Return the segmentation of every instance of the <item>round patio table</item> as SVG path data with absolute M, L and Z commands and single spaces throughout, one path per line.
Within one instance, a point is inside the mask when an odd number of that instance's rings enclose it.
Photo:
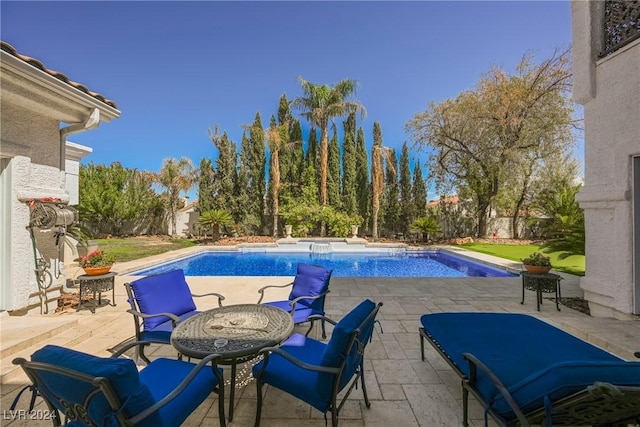
M 178 324 L 171 334 L 171 343 L 180 353 L 186 356 L 196 358 L 203 358 L 211 354 L 216 353 L 222 355 L 222 364 L 229 364 L 231 368 L 230 400 L 229 407 L 229 422 L 233 417 L 233 406 L 237 363 L 251 360 L 264 348 L 277 345 L 291 335 L 294 325 L 292 317 L 288 312 L 275 307 L 259 304 L 241 304 L 215 308 L 196 315 Z

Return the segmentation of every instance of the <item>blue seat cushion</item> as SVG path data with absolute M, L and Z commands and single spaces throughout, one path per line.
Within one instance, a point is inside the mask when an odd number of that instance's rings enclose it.
M 130 417 L 153 405 L 155 401 L 150 391 L 144 384 L 140 382 L 137 368 L 133 360 L 118 358 L 104 358 L 53 345 L 47 345 L 33 354 L 31 358 L 32 362 L 39 362 L 51 364 L 86 374 L 93 377 L 103 377 L 107 379 L 115 391 L 124 407 L 124 413 Z M 41 375 L 51 393 L 68 401 L 82 404 L 93 388 L 90 383 L 51 372 L 42 372 Z M 94 397 L 89 406 L 88 415 L 97 425 L 118 425 L 106 400 L 102 394 Z M 157 426 L 162 424 L 159 416 L 155 414 L 144 420 L 143 426 Z M 56 406 L 56 400 L 45 390 L 40 391 Z M 64 407 L 57 408 L 64 413 Z
M 132 282 L 131 284 L 136 300 L 141 312 L 147 314 L 166 313 L 170 313 L 180 316 L 186 313 L 196 310 L 196 306 L 194 302 L 184 275 L 183 270 L 179 269 L 163 273 L 145 277 Z M 161 324 L 171 320 L 165 316 L 152 317 L 154 318 L 143 319 L 144 330 L 152 330 Z
M 549 324 L 528 315 L 505 313 L 436 313 L 421 316 L 421 323 L 461 373 L 468 378 L 470 370 L 469 364 L 461 355 L 466 352 L 472 354 L 485 364 L 501 381 L 508 389 L 523 380 L 559 363 L 566 362 L 584 361 L 610 363 L 619 362 L 619 358 L 571 335 Z M 475 387 L 486 401 L 491 401 L 499 392 L 486 376 L 479 371 Z
M 509 391 L 522 409 L 526 413 L 544 406 L 545 396 L 553 402 L 582 390 L 596 382 L 605 382 L 620 386 L 631 386 L 640 387 L 640 362 L 613 361 L 611 362 L 580 360 L 574 361 L 557 363 L 531 375 L 510 387 Z M 494 409 L 507 419 L 516 417 L 502 396 L 500 395 L 494 401 Z
M 304 323 L 310 315 L 317 314 L 324 314 L 324 312 L 320 310 L 315 310 L 311 308 L 304 305 L 296 304 L 295 308 L 295 312 L 293 314 L 293 318 L 294 324 Z M 290 313 L 291 307 L 288 301 L 274 301 L 264 303 L 264 304 L 282 309 Z
M 332 271 L 320 266 L 302 263 L 297 264 L 297 271 L 289 297 L 289 301 L 302 296 L 317 296 L 327 291 Z M 324 314 L 323 308 L 324 304 L 324 298 L 319 298 L 314 300 L 308 299 L 302 299 L 297 303 L 311 308 Z
M 306 402 L 322 412 L 326 412 L 331 402 L 330 397 L 331 390 L 322 389 L 317 387 L 321 377 L 328 377 L 329 384 L 333 378 L 332 374 L 321 373 L 301 368 L 295 365 L 276 353 L 270 353 L 267 366 L 262 373 L 261 381 L 291 394 Z M 311 365 L 320 365 L 322 355 L 327 344 L 299 334 L 294 334 L 278 348 Z M 265 362 L 261 361 L 252 368 L 255 377 Z
M 170 337 L 173 329 L 173 325 L 170 319 L 169 321 L 162 323 L 158 325 L 154 328 L 150 330 L 145 328 L 145 330 L 141 332 L 140 337 L 141 341 L 147 341 L 159 343 L 170 343 Z M 195 315 L 200 313 L 200 311 L 195 310 L 183 314 L 179 316 L 180 320 L 183 321 Z
M 219 383 L 210 366 L 202 368 L 189 384 L 185 390 L 158 411 L 163 426 L 179 426 L 202 403 Z M 155 400 L 159 401 L 176 388 L 179 384 L 192 370 L 197 365 L 184 361 L 161 358 L 153 361 L 140 372 L 140 380 L 148 389 Z M 218 368 L 221 374 L 222 370 Z
M 330 339 L 320 360 L 321 366 L 338 367 L 346 356 L 347 345 L 352 334 L 372 312 L 376 308 L 376 304 L 372 300 L 366 299 L 359 304 L 340 320 L 333 329 Z M 370 337 L 373 330 L 373 318 L 369 325 L 365 325 L 367 330 L 361 330 L 360 334 L 365 341 Z

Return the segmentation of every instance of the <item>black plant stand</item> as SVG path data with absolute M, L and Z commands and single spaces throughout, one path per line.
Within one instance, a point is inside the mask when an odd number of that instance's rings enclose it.
M 540 311 L 540 306 L 542 303 L 542 292 L 549 293 L 555 292 L 556 298 L 556 307 L 559 312 L 560 310 L 559 303 L 561 296 L 561 289 L 560 282 L 563 278 L 558 275 L 550 273 L 542 274 L 535 274 L 525 271 L 521 271 L 520 274 L 522 278 L 522 299 L 521 304 L 524 304 L 525 289 L 536 291 L 537 311 Z
M 90 309 L 92 313 L 95 313 L 95 309 L 101 305 L 102 301 L 101 297 L 103 292 L 111 290 L 112 292 L 112 298 L 109 305 L 116 306 L 115 299 L 114 278 L 118 274 L 114 272 L 110 272 L 102 275 L 81 275 L 75 280 L 79 285 L 79 302 L 77 311 L 85 307 Z M 92 295 L 93 299 L 90 301 L 84 301 L 86 295 Z M 96 299 L 96 294 L 98 298 Z

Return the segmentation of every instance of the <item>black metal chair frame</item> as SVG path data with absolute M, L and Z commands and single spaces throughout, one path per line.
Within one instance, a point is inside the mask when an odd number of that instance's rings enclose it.
M 35 387 L 35 391 L 42 397 L 53 415 L 51 418 L 53 426 L 59 426 L 66 425 L 68 421 L 79 421 L 90 426 L 95 425 L 88 416 L 88 410 L 91 403 L 96 396 L 103 395 L 121 426 L 133 426 L 154 413 L 174 399 L 184 390 L 200 371 L 211 363 L 214 374 L 218 380 L 218 387 L 212 391 L 219 395 L 219 417 L 221 426 L 225 426 L 224 397 L 224 378 L 217 368 L 216 360 L 221 355 L 213 354 L 201 360 L 173 391 L 154 404 L 129 419 L 121 409 L 122 403 L 108 379 L 101 377 L 96 377 L 70 369 L 46 363 L 28 361 L 23 358 L 15 358 L 12 363 L 16 365 L 20 365 Z M 52 392 L 41 377 L 40 372 L 51 372 L 85 382 L 93 387 L 92 391 L 88 394 L 83 402 L 69 402 Z M 131 342 L 110 357 L 114 358 L 121 356 L 124 352 L 135 346 L 146 346 L 150 342 Z M 65 409 L 65 422 L 61 423 L 60 414 L 56 406 L 45 396 L 53 396 L 58 404 Z
M 330 290 L 324 292 L 315 296 L 301 296 L 289 301 L 289 305 L 291 306 L 291 311 L 292 317 L 295 310 L 295 306 L 299 301 L 304 300 L 311 299 L 313 300 L 322 298 L 323 299 L 322 303 L 324 307 L 324 299 Z M 326 329 L 325 324 L 326 318 L 322 318 L 322 316 L 317 315 L 313 315 L 308 317 L 306 321 L 298 323 L 298 324 L 305 323 L 307 321 L 311 322 L 310 329 L 312 329 L 314 325 L 315 320 L 321 320 L 322 338 L 326 338 Z M 261 304 L 264 297 L 264 290 L 268 288 L 283 288 L 292 286 L 294 282 L 292 282 L 282 285 L 268 285 L 261 288 L 257 291 L 260 293 L 260 297 L 257 303 Z M 320 316 L 316 319 L 311 319 L 316 316 Z
M 532 425 L 551 426 L 551 421 L 546 419 L 545 408 L 540 408 L 525 414 L 499 378 L 485 365 L 471 353 L 463 353 L 463 357 L 470 363 L 470 374 L 468 378 L 451 359 L 434 337 L 422 327 L 419 328 L 420 337 L 421 357 L 425 361 L 424 344 L 424 338 L 429 342 L 461 378 L 463 397 L 463 426 L 468 426 L 468 410 L 469 392 L 485 406 L 488 414 L 501 426 L 507 427 L 516 426 L 528 427 Z M 633 423 L 640 423 L 640 387 L 618 386 L 602 382 L 597 382 L 574 394 L 553 402 L 553 426 L 590 425 L 608 427 L 621 426 Z M 506 420 L 491 408 L 475 386 L 478 370 L 482 371 L 490 380 L 502 395 L 517 418 L 512 421 Z M 640 358 L 640 352 L 636 352 L 635 356 Z
M 156 313 L 150 314 L 141 312 L 138 305 L 132 289 L 131 284 L 128 282 L 124 284 L 127 294 L 127 300 L 132 307 L 126 311 L 134 316 L 135 340 L 138 342 L 142 342 L 160 344 L 166 344 L 170 345 L 170 342 L 158 340 L 143 340 L 141 336 L 143 325 L 143 319 L 164 316 L 170 318 L 172 323 L 172 330 L 176 327 L 177 323 L 180 322 L 180 318 L 172 313 Z M 222 301 L 226 298 L 222 295 L 217 293 L 208 293 L 203 295 L 191 294 L 192 297 L 198 298 L 208 296 L 216 296 L 218 299 L 218 306 L 222 307 Z M 147 363 L 151 362 L 144 353 L 144 345 L 139 345 L 137 351 L 137 356 L 142 359 Z M 178 358 L 181 359 L 182 355 L 178 353 Z
M 256 418 L 254 426 L 259 427 L 261 416 L 262 402 L 263 398 L 262 389 L 264 383 L 260 380 L 261 376 L 269 361 L 269 357 L 270 353 L 278 354 L 297 366 L 301 368 L 318 372 L 322 372 L 335 375 L 332 384 L 330 412 L 331 410 L 332 427 L 337 427 L 339 413 L 353 389 L 357 388 L 358 380 L 360 379 L 365 402 L 368 409 L 371 405 L 367 394 L 364 373 L 364 353 L 367 343 L 359 341 L 358 336 L 363 326 L 375 318 L 379 310 L 384 303 L 380 302 L 361 324 L 350 335 L 340 366 L 334 368 L 308 364 L 294 357 L 277 347 L 272 347 L 261 350 L 264 360 L 262 367 L 256 376 L 257 392 L 257 403 Z M 343 397 L 339 403 L 337 401 L 337 396 L 340 391 L 339 388 L 340 379 L 345 365 L 347 356 L 351 351 L 355 344 L 360 358 L 359 368 L 357 368 L 350 385 L 346 386 L 346 391 Z M 327 317 L 314 314 L 315 320 L 323 320 L 330 323 L 335 326 L 337 322 Z M 312 324 L 305 335 L 308 336 L 312 329 Z M 379 322 L 374 320 L 374 326 Z

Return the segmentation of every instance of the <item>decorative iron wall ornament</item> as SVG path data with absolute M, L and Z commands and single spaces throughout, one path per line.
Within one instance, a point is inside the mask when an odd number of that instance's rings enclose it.
M 604 57 L 614 52 L 633 41 L 640 38 L 640 0 L 626 0 L 622 1 L 608 0 L 605 3 L 604 30 L 603 37 L 604 37 L 603 50 L 599 57 Z

